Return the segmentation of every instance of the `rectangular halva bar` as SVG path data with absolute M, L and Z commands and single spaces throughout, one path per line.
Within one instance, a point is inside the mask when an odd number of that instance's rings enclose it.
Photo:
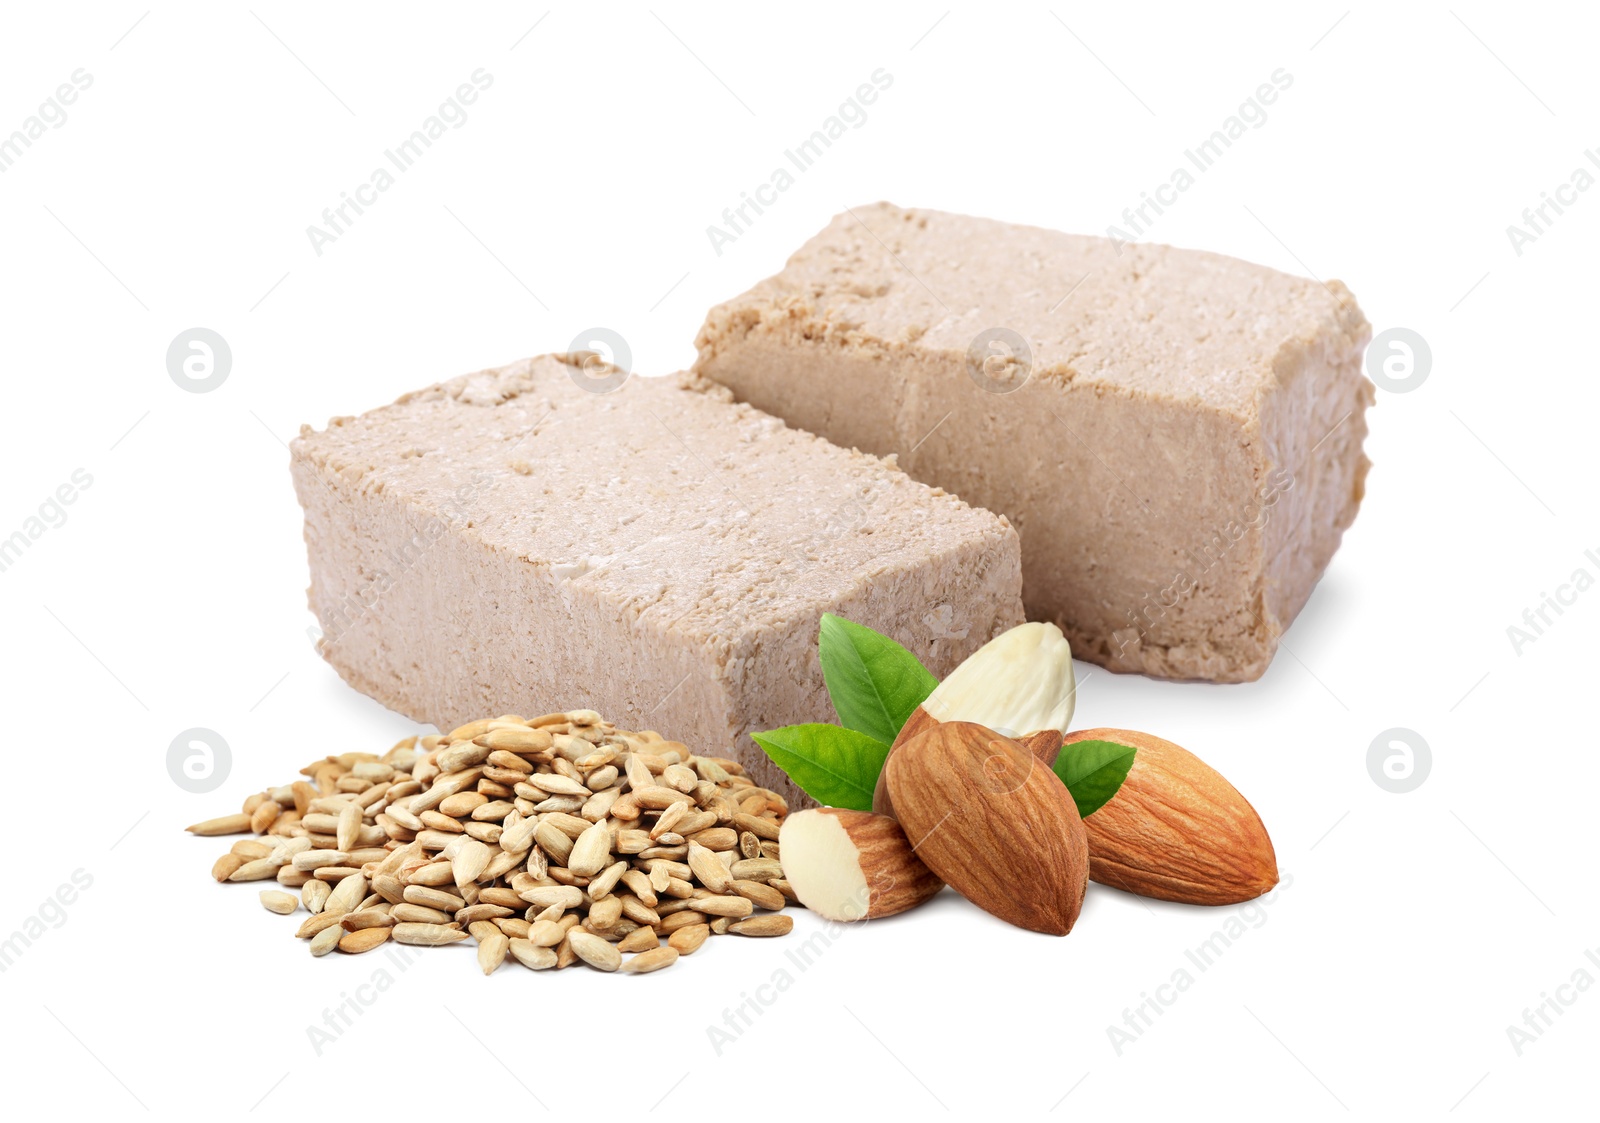
M 1370 329 L 1348 291 L 1210 253 L 1114 242 L 880 203 L 842 214 L 791 258 L 782 272 L 711 312 L 699 335 L 696 371 L 731 388 L 738 398 L 841 445 L 897 458 L 910 475 L 1008 517 L 1022 536 L 1025 603 L 1030 617 L 1059 623 L 1078 656 L 1120 671 L 1237 682 L 1259 677 L 1356 515 L 1369 463 L 1361 450 L 1373 388 L 1360 369 Z
M 758 781 L 800 803 L 800 794 L 747 737 L 748 731 L 833 718 L 815 646 L 821 614 L 835 612 L 897 638 L 941 676 L 988 639 L 1022 621 L 1019 538 L 1005 520 L 915 481 L 883 459 L 839 448 L 732 399 L 728 390 L 692 377 L 632 378 L 608 394 L 567 357 L 545 356 L 441 383 L 358 417 L 335 418 L 323 432 L 305 427 L 292 445 L 292 470 L 305 521 L 311 576 L 309 600 L 322 626 L 321 653 L 349 683 L 399 712 L 444 729 L 483 715 L 593 708 L 622 727 L 657 730 L 703 754 L 734 754 Z

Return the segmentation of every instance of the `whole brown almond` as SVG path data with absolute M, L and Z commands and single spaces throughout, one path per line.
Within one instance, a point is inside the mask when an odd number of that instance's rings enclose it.
M 1184 903 L 1222 905 L 1248 901 L 1269 891 L 1279 882 L 1274 848 L 1258 813 L 1224 777 L 1187 750 L 1153 735 L 1125 729 L 1098 728 L 1068 733 L 1065 744 L 1090 740 L 1111 741 L 1137 750 L 1125 782 L 1110 800 L 1084 820 L 1088 840 L 1091 878 L 1096 882 L 1144 896 Z
M 1048 766 L 1052 766 L 1063 743 L 1062 732 L 1052 729 L 1046 729 L 1015 738 L 1016 742 Z M 891 754 L 908 741 L 941 723 L 920 705 L 905 723 L 891 748 Z M 888 771 L 885 767 L 880 773 L 874 791 L 872 811 L 877 814 L 894 817 L 893 803 L 888 791 L 886 777 Z
M 896 814 L 914 850 L 931 871 L 979 907 L 1021 928 L 1057 935 L 1068 934 L 1080 913 L 1090 865 L 1086 834 L 1071 795 L 1053 772 L 1023 746 L 973 722 L 940 722 L 914 736 L 890 754 L 885 767 L 886 785 Z

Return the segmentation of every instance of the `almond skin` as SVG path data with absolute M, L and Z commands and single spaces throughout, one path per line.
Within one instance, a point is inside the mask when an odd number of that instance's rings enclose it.
M 783 871 L 803 906 L 829 920 L 848 921 L 883 918 L 906 911 L 940 893 L 944 884 L 915 854 L 900 824 L 890 817 L 863 811 L 833 808 L 817 808 L 790 813 L 783 825 L 779 839 Z
M 1096 882 L 1148 897 L 1184 903 L 1222 905 L 1243 902 L 1265 894 L 1279 882 L 1273 845 L 1257 812 L 1227 780 L 1187 750 L 1153 735 L 1124 729 L 1098 728 L 1068 733 L 1065 744 L 1097 739 L 1132 746 L 1137 752 L 1127 778 L 1116 794 L 1083 822 L 1088 836 L 1091 878 Z
M 890 751 L 897 749 L 914 737 L 926 731 L 939 723 L 923 706 L 919 705 L 907 720 L 894 741 Z
M 1048 767 L 1053 765 L 1063 743 L 1063 733 L 1054 729 L 1045 729 L 1017 738 L 1016 742 L 1032 753 Z M 891 747 L 891 754 L 906 742 L 940 723 L 920 705 L 908 719 Z M 880 772 L 874 792 L 873 813 L 894 817 L 893 803 L 886 786 L 887 767 Z
M 1080 912 L 1088 878 L 1089 858 L 1086 833 L 1072 797 L 1051 770 L 1023 746 L 975 723 L 940 722 L 912 737 L 890 754 L 884 770 L 887 789 L 898 817 L 918 856 L 934 873 L 979 907 L 1021 928 L 1056 935 L 1068 934 Z
M 1064 742 L 1064 737 L 1060 730 L 1046 729 L 1014 739 L 1048 768 L 1052 767 Z

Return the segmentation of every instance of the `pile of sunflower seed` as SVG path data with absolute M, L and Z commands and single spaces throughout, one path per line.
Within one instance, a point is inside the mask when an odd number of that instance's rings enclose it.
M 251 795 L 240 812 L 193 825 L 187 830 L 201 837 L 253 833 L 217 860 L 211 873 L 218 882 L 275 881 L 281 888 L 260 893 L 263 906 L 276 914 L 309 913 L 297 932 L 314 954 L 368 952 L 387 941 L 428 947 L 473 940 L 485 975 L 510 958 L 536 971 L 582 963 L 601 971 L 652 972 L 698 950 L 713 933 L 776 937 L 790 932 L 794 920 L 780 911 L 795 898 L 780 865 L 777 838 L 788 808 L 781 795 L 752 784 L 735 760 L 700 756 L 654 732 L 621 731 L 589 709 L 525 719 L 515 714 L 470 722 L 448 734 L 405 739 L 383 754 L 347 753 L 320 759 L 301 770 L 306 779 Z

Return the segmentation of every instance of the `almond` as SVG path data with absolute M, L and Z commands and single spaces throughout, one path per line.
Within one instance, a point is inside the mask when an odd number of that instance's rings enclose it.
M 941 681 L 921 706 L 935 721 L 969 721 L 1011 738 L 1051 728 L 1064 731 L 1069 725 L 1075 706 L 1075 682 L 1069 643 L 1055 624 L 1034 622 L 1013 627 L 982 646 Z
M 944 884 L 914 852 L 900 824 L 890 817 L 863 811 L 833 808 L 819 808 L 792 813 L 783 824 L 779 838 L 783 871 L 804 906 L 826 919 L 840 921 L 875 919 L 901 913 L 938 894 Z
M 1064 734 L 1059 730 L 1052 728 L 1010 738 L 1024 747 L 1048 766 L 1052 765 L 1064 741 Z M 891 751 L 910 739 L 939 723 L 920 705 L 912 714 L 891 747 Z
M 899 820 L 918 855 L 930 870 L 979 907 L 1021 928 L 1058 935 L 1067 935 L 1079 915 L 1088 879 L 1089 859 L 1085 830 L 1072 797 L 1054 773 L 1021 745 L 973 722 L 941 722 L 906 741 L 889 756 L 885 769 L 886 786 Z
M 979 724 L 1024 745 L 1048 766 L 1052 765 L 1075 708 L 1075 684 L 1070 645 L 1056 625 L 1036 622 L 1015 626 L 981 647 L 952 671 L 908 718 L 894 741 L 891 752 L 939 722 L 961 721 Z M 881 772 L 873 800 L 873 811 L 893 816 L 892 802 Z
M 1066 744 L 1096 739 L 1131 746 L 1137 750 L 1126 780 L 1116 794 L 1083 822 L 1088 836 L 1091 878 L 1097 882 L 1144 896 L 1185 903 L 1220 905 L 1248 901 L 1272 889 L 1279 882 L 1274 849 L 1258 813 L 1226 779 L 1187 750 L 1153 735 L 1124 729 L 1098 728 L 1069 733 Z
M 1054 729 L 1047 729 L 1014 739 L 1047 767 L 1052 767 L 1063 743 L 1063 733 Z M 891 749 L 891 754 L 906 741 L 939 724 L 920 706 L 910 717 Z M 895 818 L 894 806 L 888 791 L 886 766 L 880 773 L 874 791 L 872 812 Z

